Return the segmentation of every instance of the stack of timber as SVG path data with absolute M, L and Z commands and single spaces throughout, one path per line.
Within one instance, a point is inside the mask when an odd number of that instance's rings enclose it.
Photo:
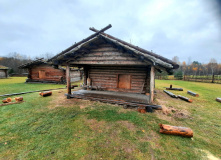
M 177 135 L 185 137 L 189 137 L 189 138 L 193 137 L 193 131 L 189 128 L 177 126 L 166 125 L 164 124 L 159 124 L 160 128 L 160 133 L 172 135 Z
M 198 97 L 199 97 L 199 94 L 197 94 L 191 91 L 187 91 L 187 93 L 193 96 Z
M 172 90 L 183 91 L 183 89 L 181 88 L 172 88 L 172 86 L 171 84 L 169 88 L 166 88 L 166 90 Z
M 185 101 L 192 103 L 194 101 L 186 97 L 179 95 L 178 94 L 178 98 L 179 98 Z
M 116 104 L 126 106 L 126 107 L 123 108 L 127 108 L 127 106 L 133 107 L 143 107 L 143 110 L 145 107 L 146 112 L 152 112 L 152 109 L 158 110 L 162 110 L 162 107 L 158 105 L 149 105 L 145 103 L 137 102 L 128 102 L 123 100 L 117 99 L 111 99 L 97 98 L 90 96 L 86 96 L 78 94 L 72 94 L 71 97 L 73 98 L 82 99 L 94 101 L 99 101 L 105 103 Z
M 171 92 L 164 90 L 162 90 L 170 96 L 174 98 L 177 98 L 177 96 Z
M 9 97 L 4 99 L 1 101 L 4 103 L 9 103 L 13 100 Z
M 216 98 L 216 101 L 221 102 L 221 98 Z
M 52 91 L 47 91 L 43 92 L 41 92 L 38 94 L 44 97 L 53 95 L 52 94 Z

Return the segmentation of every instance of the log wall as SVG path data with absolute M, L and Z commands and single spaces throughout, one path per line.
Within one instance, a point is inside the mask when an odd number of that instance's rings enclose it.
M 123 52 L 120 51 L 109 44 L 102 44 L 100 45 L 94 49 L 90 49 L 90 52 L 83 55 L 81 54 L 80 53 L 79 57 L 74 58 L 72 62 L 70 63 L 72 64 L 85 65 L 83 64 L 90 65 L 147 65 L 147 63 L 145 62 L 143 62 L 136 57 L 135 57 L 131 54 Z M 71 61 L 71 58 L 70 59 Z
M 100 87 L 105 89 L 103 90 L 114 91 L 130 92 L 135 93 L 149 93 L 149 85 L 150 87 L 149 79 L 149 75 L 150 69 L 147 67 L 120 67 L 98 66 L 94 66 L 89 68 L 88 73 L 90 80 L 91 78 L 92 86 L 95 87 Z M 130 85 L 130 89 L 126 89 L 122 88 L 119 87 L 119 75 L 129 75 L 130 77 L 130 81 L 129 79 Z
M 60 69 L 54 69 L 52 66 L 48 65 L 40 65 L 38 66 L 34 66 L 31 70 L 29 74 L 30 79 L 35 80 L 45 80 L 58 82 L 62 80 L 61 79 L 62 76 L 65 81 L 65 71 Z M 44 74 L 46 75 L 43 75 Z
M 7 73 L 6 75 L 7 70 L 1 70 L 0 68 L 0 78 L 7 78 Z
M 78 81 L 82 79 L 82 71 L 78 70 L 71 70 L 70 72 L 71 82 L 75 82 Z

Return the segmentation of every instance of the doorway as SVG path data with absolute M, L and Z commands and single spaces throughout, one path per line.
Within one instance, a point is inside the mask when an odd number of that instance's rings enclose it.
M 125 89 L 131 89 L 131 75 L 123 74 L 119 74 L 118 77 L 118 88 Z

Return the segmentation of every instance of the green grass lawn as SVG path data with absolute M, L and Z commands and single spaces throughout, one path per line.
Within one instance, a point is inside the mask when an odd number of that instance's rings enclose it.
M 124 109 L 120 106 L 82 100 L 70 99 L 66 99 L 64 95 L 67 90 L 61 90 L 53 91 L 52 96 L 46 97 L 42 97 L 37 93 L 24 94 L 24 103 L 5 106 L 0 107 L 0 159 L 118 159 L 191 159 L 198 159 L 221 158 L 221 120 L 220 116 L 221 108 L 221 103 L 215 101 L 215 97 L 221 97 L 221 85 L 217 84 L 199 83 L 177 81 L 157 80 L 156 85 L 157 95 L 154 103 L 161 104 L 165 110 L 152 113 L 141 114 L 134 109 Z M 12 79 L 0 79 L 0 94 L 13 93 L 36 90 L 57 88 L 64 87 L 64 85 L 46 84 L 24 84 L 24 78 L 14 78 Z M 189 127 L 194 131 L 194 138 L 186 138 L 178 136 L 159 134 L 159 123 Z M 184 92 L 174 91 L 173 93 L 182 95 L 193 99 L 193 103 L 188 103 L 178 99 L 172 99 L 163 92 L 164 87 L 169 87 L 170 83 L 175 87 L 180 87 L 184 88 Z M 197 93 L 201 96 L 199 97 L 193 97 L 186 94 L 187 89 Z M 187 116 L 177 116 L 179 112 Z M 171 108 L 175 109 L 172 111 L 168 110 Z

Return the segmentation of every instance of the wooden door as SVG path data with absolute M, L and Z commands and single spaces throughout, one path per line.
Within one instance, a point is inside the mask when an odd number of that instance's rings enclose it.
M 45 79 L 46 75 L 45 74 L 45 70 L 40 70 L 39 73 L 39 78 L 41 79 Z
M 131 89 L 131 75 L 121 74 L 119 74 L 118 77 L 118 88 L 127 89 Z

